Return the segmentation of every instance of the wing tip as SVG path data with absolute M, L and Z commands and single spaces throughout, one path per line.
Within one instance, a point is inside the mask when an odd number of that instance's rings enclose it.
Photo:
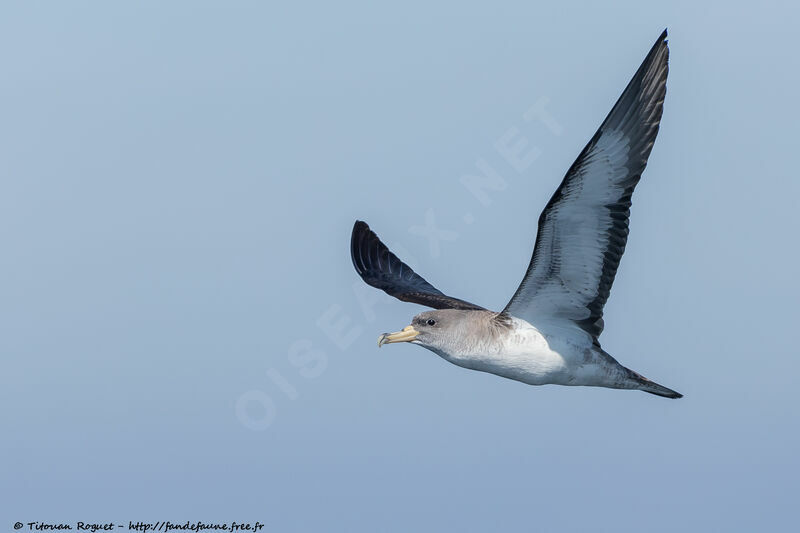
M 366 265 L 361 255 L 361 251 L 365 237 L 368 237 L 370 233 L 372 233 L 366 222 L 360 220 L 356 220 L 351 233 L 351 259 L 355 269 L 362 279 L 366 270 Z
M 659 56 L 662 49 L 664 50 L 664 62 L 668 61 L 669 48 L 668 33 L 667 27 L 665 28 L 653 45 L 650 52 L 643 63 L 643 66 L 656 60 L 657 56 Z
M 655 42 L 652 48 L 654 50 L 659 48 L 663 45 L 664 46 L 668 46 L 668 30 L 666 27 L 661 33 Z
M 352 230 L 352 235 L 354 236 L 362 234 L 371 231 L 367 223 L 361 220 L 357 219 L 354 223 Z

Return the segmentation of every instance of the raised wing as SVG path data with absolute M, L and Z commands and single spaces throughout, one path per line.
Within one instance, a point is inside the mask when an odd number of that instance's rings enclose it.
M 666 29 L 659 38 L 609 114 L 572 166 L 540 216 L 534 252 L 526 276 L 503 312 L 527 320 L 538 326 L 542 324 L 560 327 L 577 327 L 588 333 L 595 342 L 603 329 L 602 314 L 627 240 L 632 193 L 645 167 L 659 128 L 665 94 L 668 69 L 668 51 Z
M 430 284 L 405 264 L 387 248 L 364 221 L 356 221 L 353 228 L 351 240 L 351 256 L 356 271 L 367 284 L 382 290 L 388 294 L 403 301 L 415 303 L 438 309 L 450 308 L 454 309 L 481 310 L 485 308 L 462 300 L 445 295 Z

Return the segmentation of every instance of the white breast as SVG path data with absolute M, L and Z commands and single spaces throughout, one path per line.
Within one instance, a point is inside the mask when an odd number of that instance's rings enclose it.
M 524 320 L 512 318 L 512 326 L 508 333 L 488 343 L 453 353 L 437 353 L 450 362 L 463 367 L 495 374 L 534 385 L 569 382 L 570 354 L 560 354 L 536 328 Z

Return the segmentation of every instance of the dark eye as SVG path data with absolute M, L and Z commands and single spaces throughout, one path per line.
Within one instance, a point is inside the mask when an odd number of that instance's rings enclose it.
M 433 319 L 428 319 L 426 323 L 427 323 L 428 326 L 434 326 L 436 323 L 437 322 Z

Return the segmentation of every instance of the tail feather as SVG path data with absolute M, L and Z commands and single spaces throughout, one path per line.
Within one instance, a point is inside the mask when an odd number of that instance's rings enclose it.
M 667 398 L 675 399 L 682 398 L 683 395 L 673 390 L 654 382 L 635 372 L 629 369 L 628 370 L 633 378 L 638 384 L 638 389 L 648 393 Z

